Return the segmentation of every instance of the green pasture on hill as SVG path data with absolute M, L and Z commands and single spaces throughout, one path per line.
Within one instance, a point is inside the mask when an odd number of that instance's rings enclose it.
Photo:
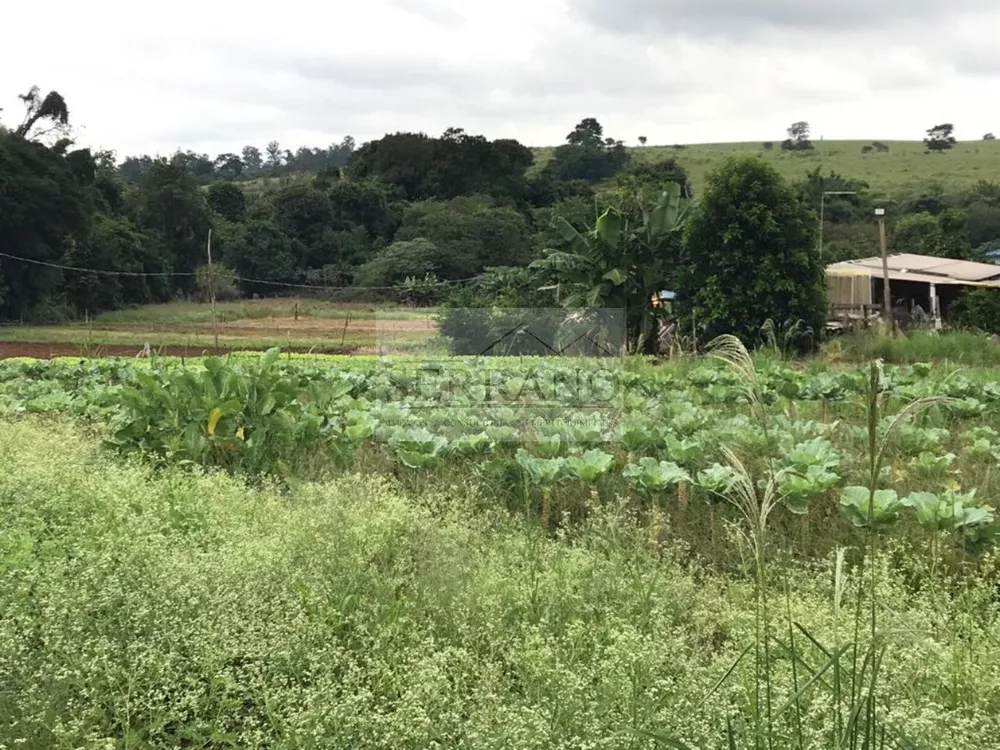
M 997 180 L 1000 176 L 1000 141 L 962 141 L 950 151 L 939 154 L 927 154 L 922 141 L 883 141 L 891 148 L 888 153 L 861 153 L 864 146 L 871 145 L 872 141 L 813 141 L 815 148 L 813 152 L 787 152 L 780 150 L 780 138 L 769 151 L 760 143 L 737 143 L 634 147 L 629 150 L 634 158 L 653 161 L 673 157 L 688 171 L 696 196 L 704 189 L 708 174 L 733 155 L 757 154 L 777 168 L 785 179 L 799 180 L 818 167 L 824 172 L 835 171 L 847 177 L 866 180 L 876 196 L 895 197 L 902 194 L 918 194 L 938 184 L 948 193 L 969 188 L 981 180 Z M 553 148 L 537 148 L 534 169 L 540 169 L 552 156 Z

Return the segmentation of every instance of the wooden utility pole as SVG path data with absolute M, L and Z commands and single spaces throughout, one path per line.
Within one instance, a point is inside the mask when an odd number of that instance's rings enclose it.
M 216 299 L 215 288 L 214 271 L 212 263 L 211 244 L 212 231 L 209 227 L 208 234 L 207 247 L 208 269 L 210 293 L 210 298 L 213 320 L 214 345 L 217 350 L 219 346 L 219 342 L 216 307 Z
M 886 321 L 894 328 L 892 313 L 892 302 L 888 263 L 888 259 L 887 238 L 885 224 L 885 209 L 880 208 L 875 210 L 878 218 L 879 236 L 883 270 L 884 295 L 883 304 L 883 311 Z

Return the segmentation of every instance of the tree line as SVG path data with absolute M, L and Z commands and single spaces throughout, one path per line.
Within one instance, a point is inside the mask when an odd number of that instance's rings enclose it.
M 0 319 L 52 321 L 119 307 L 204 295 L 208 286 L 221 295 L 275 295 L 306 285 L 416 303 L 550 305 L 575 299 L 588 304 L 630 302 L 635 347 L 646 346 L 652 292 L 676 288 L 679 309 L 689 308 L 706 327 L 714 320 L 731 329 L 765 311 L 778 321 L 797 316 L 813 325 L 822 317 L 822 286 L 822 265 L 844 258 L 876 254 L 871 208 L 886 203 L 861 181 L 820 169 L 789 185 L 758 159 L 736 159 L 711 177 L 707 194 L 694 197 L 685 170 L 673 159 L 649 160 L 606 133 L 596 118 L 582 119 L 542 165 L 532 150 L 513 139 L 492 140 L 452 127 L 436 138 L 422 133 L 393 133 L 359 146 L 349 137 L 329 148 L 283 151 L 273 141 L 263 153 L 251 146 L 213 159 L 183 151 L 168 157 L 137 156 L 118 162 L 113 153 L 73 148 L 67 104 L 56 92 L 25 94 L 22 124 L 0 131 Z M 930 184 L 921 194 L 893 198 L 893 240 L 896 250 L 981 259 L 1000 246 L 1000 185 L 985 181 L 969 192 L 949 195 Z M 769 211 L 776 234 L 738 223 L 755 210 Z M 781 276 L 757 290 L 767 304 L 747 298 L 760 275 L 753 267 Z M 817 208 L 825 199 L 824 247 L 816 248 Z M 791 129 L 790 142 L 808 142 L 807 122 Z M 206 245 L 211 230 L 214 268 L 206 272 Z M 707 248 L 727 236 L 739 238 L 710 252 Z M 710 268 L 697 259 L 716 258 Z

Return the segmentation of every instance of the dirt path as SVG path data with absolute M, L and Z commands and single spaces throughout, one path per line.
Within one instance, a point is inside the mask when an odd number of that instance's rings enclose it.
M 38 359 L 50 359 L 56 357 L 72 357 L 89 358 L 122 357 L 135 358 L 143 354 L 145 347 L 132 345 L 106 345 L 87 347 L 77 344 L 55 343 L 7 342 L 0 342 L 0 360 L 15 357 L 28 357 Z M 163 356 L 199 357 L 216 355 L 223 356 L 237 350 L 259 350 L 247 347 L 232 348 L 191 345 L 183 346 L 151 347 L 152 351 Z M 362 350 L 350 347 L 343 347 L 303 349 L 294 347 L 281 350 L 302 353 L 327 354 L 363 354 Z

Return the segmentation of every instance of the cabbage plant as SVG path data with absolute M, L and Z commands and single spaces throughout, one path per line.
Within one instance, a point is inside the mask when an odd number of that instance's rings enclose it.
M 690 482 L 690 475 L 675 463 L 666 461 L 657 461 L 655 458 L 642 458 L 637 464 L 629 464 L 623 471 L 622 476 L 634 487 L 641 492 L 648 494 L 661 492 L 682 482 Z

